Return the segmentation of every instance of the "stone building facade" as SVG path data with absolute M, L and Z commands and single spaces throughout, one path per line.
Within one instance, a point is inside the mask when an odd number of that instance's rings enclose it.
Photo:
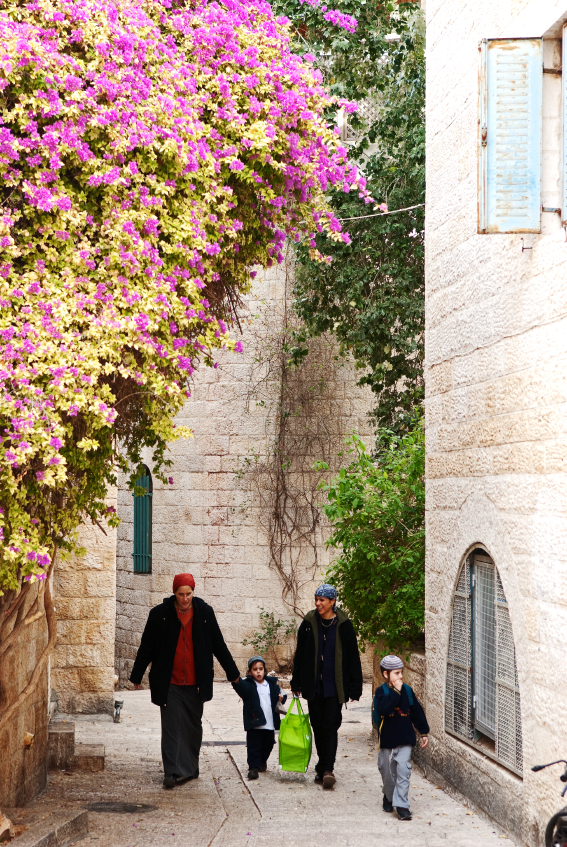
M 54 571 L 54 602 L 57 619 L 58 637 L 51 659 L 51 684 L 59 713 L 114 713 L 114 652 L 116 609 L 116 530 L 109 527 L 83 524 L 79 532 L 79 542 L 86 551 L 84 556 L 75 556 L 64 559 L 59 556 Z M 110 492 L 106 504 L 116 507 L 116 491 Z
M 31 693 L 0 732 L 0 808 L 24 805 L 32 800 L 47 785 L 47 764 L 49 705 L 49 669 L 47 663 Z M 45 613 L 43 584 L 39 582 L 31 587 L 21 608 L 21 618 L 29 622 L 19 628 L 17 637 L 0 659 L 0 691 L 4 702 L 13 703 L 26 686 L 48 643 L 48 631 Z M 37 600 L 37 612 L 32 611 Z
M 426 767 L 477 804 L 524 844 L 542 844 L 546 819 L 560 806 L 558 768 L 533 774 L 530 766 L 566 756 L 567 712 L 562 692 L 567 674 L 567 388 L 567 250 L 565 222 L 566 148 L 562 143 L 567 115 L 564 84 L 566 0 L 427 0 L 426 407 L 427 499 L 426 606 L 426 705 L 432 732 Z
M 121 687 L 126 686 L 149 610 L 171 593 L 174 573 L 191 571 L 196 581 L 196 594 L 212 605 L 228 645 L 242 671 L 252 648 L 241 643 L 258 629 L 260 610 L 274 612 L 276 619 L 291 621 L 297 617 L 282 599 L 283 580 L 271 564 L 271 548 L 266 529 L 270 500 L 269 492 L 253 494 L 247 474 L 265 460 L 277 439 L 281 383 L 275 370 L 277 340 L 289 309 L 288 267 L 281 266 L 258 276 L 241 316 L 243 353 L 221 355 L 218 368 L 198 370 L 192 394 L 178 420 L 194 430 L 194 439 L 177 441 L 171 447 L 173 485 L 164 486 L 156 477 L 152 477 L 152 573 L 134 573 L 134 498 L 123 479 L 119 481 L 117 563 L 116 669 Z M 347 363 L 334 363 L 334 356 L 326 355 L 323 360 L 314 362 L 311 380 L 316 413 L 310 422 L 299 416 L 300 425 L 325 427 L 337 440 L 353 429 L 372 440 L 367 414 L 371 399 L 366 389 L 357 388 L 354 368 Z M 296 579 L 299 609 L 306 611 L 312 607 L 313 587 L 320 582 L 330 557 L 324 546 L 324 528 L 316 527 L 315 548 L 296 549 Z M 277 652 L 282 664 L 291 655 L 292 639 Z M 306 456 L 302 467 L 310 467 L 321 455 Z M 372 677 L 371 654 L 365 658 L 367 677 Z M 316 389 L 322 377 L 329 387 L 327 392 Z M 149 453 L 145 463 L 152 469 Z

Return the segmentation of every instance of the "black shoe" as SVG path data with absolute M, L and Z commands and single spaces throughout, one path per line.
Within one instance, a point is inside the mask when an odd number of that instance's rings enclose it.
M 259 773 L 265 773 L 267 770 L 267 762 L 263 762 L 257 769 Z
M 396 807 L 396 811 L 398 815 L 399 820 L 406 821 L 412 820 L 412 816 L 409 808 L 400 807 Z
M 166 774 L 164 779 L 163 782 L 163 787 L 167 789 L 171 789 L 175 787 L 176 783 L 176 778 L 175 776 L 170 774 Z
M 323 787 L 326 789 L 331 789 L 335 785 L 336 781 L 334 774 L 330 771 L 325 771 L 323 778 Z
M 248 778 L 249 780 L 253 780 L 258 779 L 259 773 L 258 769 L 254 768 L 250 768 L 248 774 Z
M 386 812 L 391 813 L 395 810 L 394 809 L 392 802 L 387 799 L 386 795 L 383 795 L 383 810 Z
M 323 776 L 317 773 L 316 774 L 314 780 L 315 783 L 318 784 L 323 784 Z

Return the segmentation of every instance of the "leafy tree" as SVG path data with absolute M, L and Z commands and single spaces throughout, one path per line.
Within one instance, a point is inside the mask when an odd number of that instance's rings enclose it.
M 144 0 L 62 0 L 8 0 L 0 10 L 0 340 L 0 657 L 11 646 L 17 629 L 38 607 L 26 605 L 26 586 L 42 579 L 50 639 L 31 680 L 36 679 L 53 643 L 55 627 L 48 581 L 57 548 L 72 548 L 80 520 L 108 517 L 103 499 L 118 466 L 129 473 L 132 488 L 140 469 L 142 448 L 152 447 L 156 473 L 167 483 L 167 442 L 190 431 L 175 427 L 174 419 L 189 394 L 191 375 L 201 360 L 211 366 L 219 348 L 239 349 L 228 328 L 240 295 L 249 289 L 252 265 L 268 266 L 280 259 L 284 237 L 309 238 L 317 223 L 335 240 L 343 237 L 324 195 L 334 183 L 365 187 L 322 115 L 331 104 L 312 65 L 289 51 L 287 24 L 276 20 L 268 3 L 237 0 L 229 3 Z M 17 706 L 16 702 L 0 715 L 0 727 Z
M 363 373 L 359 381 L 370 386 L 376 397 L 374 415 L 377 426 L 403 433 L 423 392 L 424 272 L 424 207 L 397 214 L 380 215 L 378 208 L 370 209 L 354 193 L 345 194 L 338 185 L 330 194 L 332 207 L 350 235 L 350 243 L 336 242 L 328 252 L 334 261 L 329 265 L 316 264 L 310 257 L 307 245 L 299 244 L 297 253 L 295 306 L 307 329 L 293 351 L 296 362 L 304 354 L 307 335 L 330 331 L 337 337 L 342 352 L 350 352 Z M 421 13 L 412 2 L 399 7 L 395 3 L 367 4 L 362 0 L 345 0 L 338 8 L 355 16 L 359 22 L 354 32 L 333 33 L 321 18 L 321 8 L 296 0 L 278 0 L 280 6 L 292 20 L 296 31 L 295 50 L 309 49 L 316 57 L 316 62 L 332 92 L 359 102 L 372 101 L 379 104 L 379 116 L 369 123 L 355 113 L 348 120 L 360 137 L 350 156 L 358 161 L 366 176 L 368 189 L 379 204 L 395 210 L 423 204 L 425 192 L 424 69 L 424 33 Z M 387 40 L 394 35 L 400 40 Z
M 425 545 L 424 510 L 424 441 L 422 427 L 414 421 L 410 432 L 400 437 L 382 429 L 379 434 L 380 449 L 377 458 L 370 457 L 360 436 L 353 434 L 347 443 L 354 460 L 337 477 L 321 486 L 328 496 L 328 504 L 323 507 L 334 528 L 326 545 L 341 551 L 326 575 L 337 588 L 342 603 L 348 611 L 361 638 L 374 644 L 379 637 L 392 650 L 408 647 L 422 637 L 424 625 L 424 567 Z

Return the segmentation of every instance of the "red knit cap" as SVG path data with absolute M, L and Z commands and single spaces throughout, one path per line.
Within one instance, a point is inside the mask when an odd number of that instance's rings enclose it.
M 179 587 L 184 586 L 190 586 L 193 590 L 195 587 L 195 581 L 192 575 L 188 573 L 183 574 L 178 574 L 174 577 L 173 584 L 173 593 L 175 593 Z

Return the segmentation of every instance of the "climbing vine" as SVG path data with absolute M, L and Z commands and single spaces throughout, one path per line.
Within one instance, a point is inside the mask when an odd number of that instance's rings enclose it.
M 283 602 L 297 615 L 303 615 L 312 602 L 311 591 L 307 600 L 302 591 L 323 569 L 320 554 L 329 530 L 322 506 L 321 481 L 340 469 L 342 443 L 353 420 L 348 408 L 359 396 L 346 399 L 344 387 L 353 384 L 352 363 L 337 353 L 337 345 L 329 334 L 312 338 L 297 362 L 294 357 L 297 333 L 301 325 L 290 300 L 293 282 L 293 253 L 288 249 L 284 296 L 278 305 L 263 309 L 251 326 L 246 346 L 251 362 L 244 404 L 251 411 L 258 407 L 264 411 L 265 429 L 261 445 L 245 457 L 235 472 L 249 496 L 246 508 L 253 508 L 268 540 L 270 565 L 280 576 Z M 313 468 L 316 461 L 324 462 L 325 470 Z

